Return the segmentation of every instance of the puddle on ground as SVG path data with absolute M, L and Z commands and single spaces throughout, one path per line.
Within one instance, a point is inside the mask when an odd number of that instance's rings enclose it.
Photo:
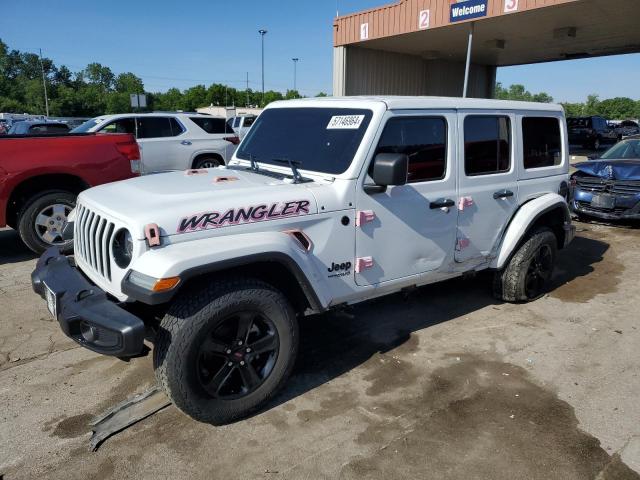
M 579 303 L 585 303 L 600 294 L 606 294 L 616 292 L 625 268 L 618 258 L 615 250 L 621 246 L 612 246 L 604 241 L 605 237 L 601 232 L 586 230 L 581 232 L 567 249 L 559 252 L 556 271 L 550 296 L 566 302 Z M 609 235 L 605 238 L 609 241 L 617 237 Z M 622 240 L 633 240 L 633 238 L 626 239 Z
M 410 478 L 425 478 L 425 472 L 429 472 L 429 479 L 461 478 L 488 479 L 559 479 L 640 480 L 640 476 L 627 467 L 617 456 L 610 456 L 601 446 L 597 439 L 580 430 L 572 407 L 554 394 L 532 382 L 526 370 L 517 366 L 479 357 L 460 354 L 460 361 L 434 371 L 418 397 L 395 402 L 395 408 L 405 410 L 388 422 L 373 422 L 356 440 L 371 453 L 357 457 L 343 467 L 340 477 L 357 479 Z

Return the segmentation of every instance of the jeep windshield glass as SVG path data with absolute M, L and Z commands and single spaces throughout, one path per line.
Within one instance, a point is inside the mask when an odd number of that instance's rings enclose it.
M 265 164 L 283 166 L 278 160 L 288 159 L 299 162 L 299 169 L 331 174 L 340 174 L 346 171 L 351 163 L 371 120 L 373 111 L 362 109 L 328 108 L 274 108 L 263 112 L 254 123 L 237 153 L 237 159 L 250 160 L 252 156 L 261 166 Z

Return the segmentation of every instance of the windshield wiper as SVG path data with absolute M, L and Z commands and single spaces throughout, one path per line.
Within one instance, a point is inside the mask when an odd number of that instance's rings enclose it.
M 295 184 L 303 182 L 305 180 L 299 172 L 297 167 L 302 165 L 302 162 L 292 160 L 287 158 L 282 159 L 273 159 L 272 161 L 274 162 L 288 165 L 291 169 L 293 174 L 293 183 Z
M 252 154 L 250 154 L 249 157 L 250 164 L 250 169 L 255 172 L 258 172 L 259 170 L 258 162 L 257 162 Z

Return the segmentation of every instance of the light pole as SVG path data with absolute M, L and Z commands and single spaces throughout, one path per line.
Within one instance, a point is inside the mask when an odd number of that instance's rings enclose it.
M 266 35 L 267 31 L 268 30 L 262 29 L 258 31 L 261 36 L 262 65 L 262 105 L 264 108 L 265 102 L 265 94 L 264 73 L 264 36 Z
M 294 64 L 294 82 L 293 91 L 297 93 L 297 64 L 299 60 L 299 58 L 292 58 L 292 60 Z
M 40 48 L 39 53 L 40 62 L 42 77 L 45 103 L 46 115 L 47 119 L 49 116 L 49 110 L 48 99 L 46 82 L 46 78 L 43 65 L 42 52 Z

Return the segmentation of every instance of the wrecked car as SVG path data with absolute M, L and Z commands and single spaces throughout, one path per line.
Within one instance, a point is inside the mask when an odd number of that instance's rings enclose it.
M 578 217 L 593 217 L 606 220 L 640 219 L 640 134 L 623 140 L 604 153 L 600 158 L 574 165 L 577 170 L 571 177 L 571 187 L 572 193 L 571 208 Z

